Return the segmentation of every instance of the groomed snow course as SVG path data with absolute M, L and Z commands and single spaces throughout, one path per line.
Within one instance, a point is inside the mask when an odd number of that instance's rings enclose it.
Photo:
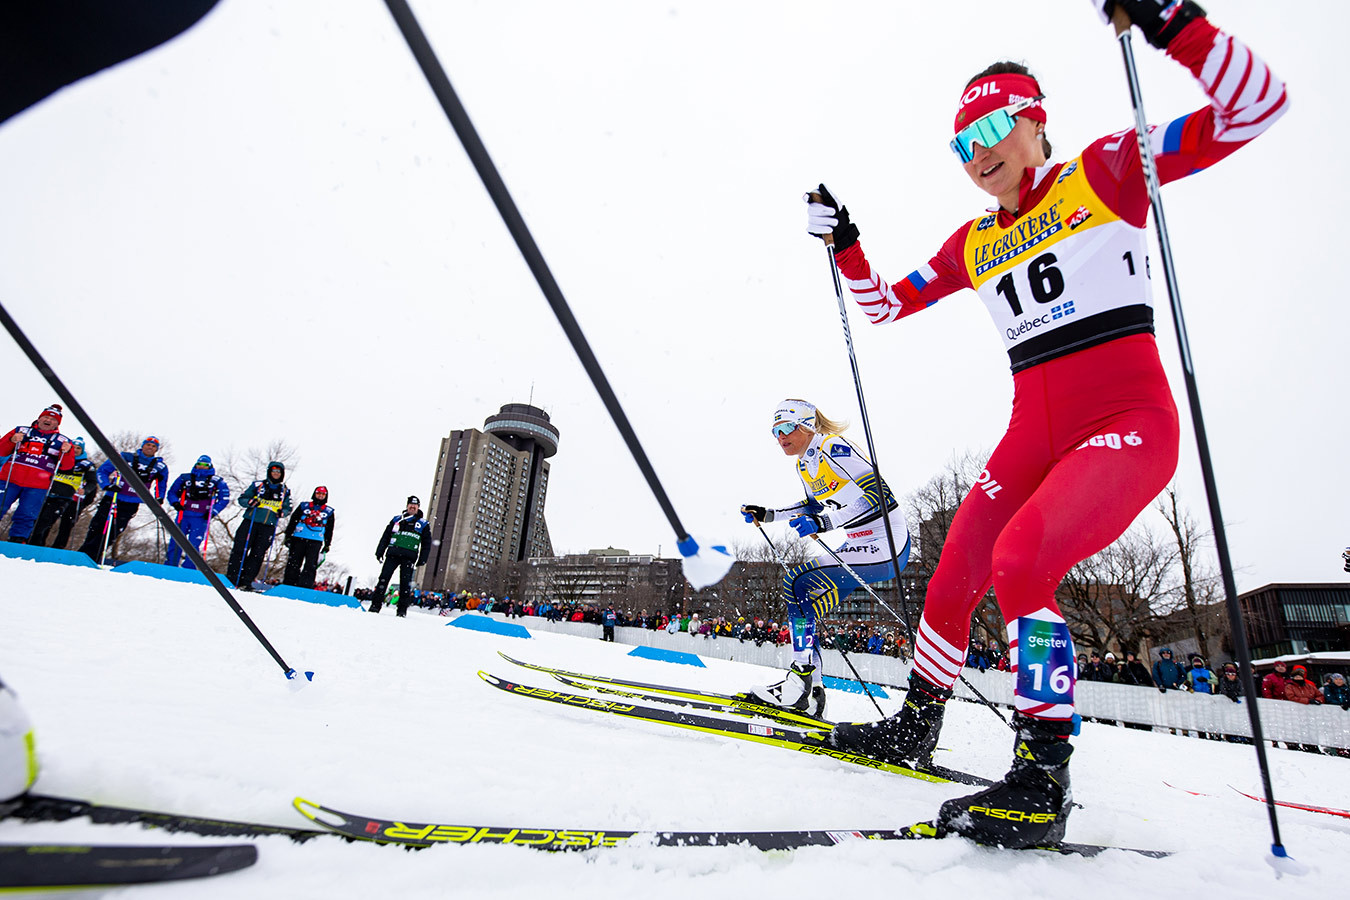
M 208 587 L 0 557 L 0 674 L 16 689 L 36 726 L 42 769 L 36 790 L 110 803 L 295 826 L 307 824 L 289 805 L 296 794 L 346 811 L 413 820 L 500 825 L 634 829 L 880 828 L 931 817 L 942 800 L 969 791 L 959 785 L 934 785 L 781 750 L 504 696 L 479 680 L 480 669 L 545 687 L 547 678 L 502 661 L 498 649 L 530 661 L 651 681 L 733 690 L 774 677 L 771 670 L 715 659 L 700 669 L 627 656 L 630 647 L 540 631 L 525 640 L 447 626 L 446 618 L 415 613 L 404 619 L 243 593 L 238 600 L 291 666 L 316 671 L 315 682 L 297 691 L 219 597 Z M 1284 844 L 1313 873 L 1277 882 L 1268 864 L 1269 830 L 1265 807 L 1226 788 L 1262 793 L 1251 747 L 1089 724 L 1075 743 L 1072 840 L 1177 851 L 1162 861 L 1117 852 L 1090 859 L 999 851 L 959 841 L 854 844 L 769 855 L 745 848 L 623 848 L 576 854 L 550 854 L 503 846 L 447 846 L 418 851 L 325 839 L 298 846 L 283 838 L 258 839 L 260 862 L 247 871 L 157 890 L 161 896 L 238 898 L 443 897 L 659 898 L 785 896 L 1027 896 L 1073 899 L 1127 891 L 1132 895 L 1340 898 L 1350 882 L 1350 821 L 1307 812 L 1281 811 Z M 943 764 L 999 778 L 1010 760 L 1011 734 L 986 708 L 953 702 L 941 742 Z M 1350 760 L 1271 749 L 1278 799 L 1350 808 Z M 136 826 L 96 826 L 78 820 L 65 823 L 0 822 L 0 841 L 160 843 L 168 836 Z M 832 690 L 832 718 L 875 718 L 866 697 Z M 1194 797 L 1163 782 L 1216 796 Z M 210 841 L 176 834 L 173 842 Z

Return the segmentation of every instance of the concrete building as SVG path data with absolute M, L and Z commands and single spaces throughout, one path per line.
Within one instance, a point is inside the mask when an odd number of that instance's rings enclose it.
M 683 577 L 682 560 L 658 558 L 645 554 L 632 554 L 628 550 L 611 547 L 591 550 L 584 554 L 570 554 L 560 557 L 536 557 L 528 560 L 515 587 L 518 596 L 525 601 L 547 600 L 558 605 L 593 605 L 601 608 L 612 603 L 621 611 L 639 613 L 644 610 L 656 613 L 680 609 L 689 588 Z
M 552 547 L 544 515 L 550 467 L 547 460 L 557 452 L 559 433 L 544 410 L 525 404 L 511 403 L 486 420 L 482 429 L 455 430 L 441 441 L 428 516 L 431 521 L 432 546 L 420 586 L 428 590 L 490 589 L 508 564 L 532 558 L 552 556 Z

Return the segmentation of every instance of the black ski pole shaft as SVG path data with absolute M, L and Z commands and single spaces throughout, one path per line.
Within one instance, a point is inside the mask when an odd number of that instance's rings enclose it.
M 868 686 L 842 646 L 836 645 L 835 649 L 839 651 L 849 669 L 853 674 L 867 696 L 882 717 L 886 715 L 871 692 Z M 763 530 L 762 526 L 757 522 L 757 529 L 768 544 L 773 554 L 775 559 L 786 574 L 791 575 L 791 570 L 781 556 L 773 542 Z
M 1277 808 L 1273 791 L 1251 663 L 1251 657 L 1239 604 L 1213 467 L 1203 420 L 1200 400 L 1161 198 L 1160 187 L 1129 30 L 1129 19 L 1121 14 L 1116 22 L 1136 125 L 1136 134 L 1157 233 L 1165 280 L 1183 368 L 1187 393 L 1224 589 L 1229 622 L 1239 666 L 1256 755 L 1264 789 L 1272 837 L 1272 854 L 1282 858 L 1288 856 L 1280 838 Z
M 45 360 L 4 306 L 0 303 L 0 320 L 10 335 L 71 412 L 86 425 L 92 437 L 122 478 L 134 489 L 140 499 L 151 511 L 173 539 L 290 679 L 296 677 L 295 673 L 233 597 L 218 576 L 211 570 L 193 544 L 173 522 L 158 501 Z M 108 528 L 110 532 L 117 503 L 115 493 L 110 496 Z
M 888 488 L 883 478 L 873 438 L 860 371 L 853 344 L 846 305 L 835 256 L 833 236 L 829 235 L 825 240 L 828 262 L 857 396 L 864 434 L 873 471 L 876 478 L 883 525 L 891 557 L 897 594 L 904 614 L 901 621 L 913 652 L 915 640 L 901 578 L 901 571 L 896 544 L 890 521 L 886 498 Z M 820 195 L 812 194 L 818 200 Z
M 509 231 L 645 479 L 656 500 L 682 544 L 689 538 L 646 453 L 524 220 L 471 120 L 453 88 L 444 69 L 414 15 L 405 0 L 384 0 L 389 10 Z
M 852 577 L 860 583 L 864 590 L 871 594 L 874 600 L 894 616 L 900 618 L 875 592 L 868 583 L 861 578 L 837 553 L 822 541 L 816 538 L 817 544 L 825 550 Z M 978 690 L 964 675 L 960 674 L 958 678 L 978 699 L 982 704 L 986 706 L 1010 728 L 1016 729 L 995 705 Z

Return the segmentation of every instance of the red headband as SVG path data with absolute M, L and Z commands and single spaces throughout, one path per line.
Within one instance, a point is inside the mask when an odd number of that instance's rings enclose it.
M 990 113 L 1029 98 L 1038 96 L 1042 93 L 1036 80 L 1029 75 L 1011 74 L 998 74 L 981 79 L 970 85 L 963 93 L 959 101 L 954 124 L 954 134 L 978 119 Z M 1044 123 L 1047 115 L 1038 100 L 1035 104 L 1021 111 L 1017 115 Z

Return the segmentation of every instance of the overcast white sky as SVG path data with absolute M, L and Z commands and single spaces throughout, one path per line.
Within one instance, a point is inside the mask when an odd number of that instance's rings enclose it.
M 300 499 L 322 482 L 340 514 L 332 559 L 373 577 L 376 538 L 409 492 L 428 498 L 439 438 L 531 395 L 562 431 L 550 485 L 547 520 L 558 552 L 610 545 L 674 556 L 674 538 L 385 9 L 378 0 L 334 0 L 321 4 L 226 0 L 200 24 L 166 46 L 63 91 L 0 129 L 0 297 L 105 431 L 155 432 L 173 442 L 175 475 L 195 459 L 285 438 L 300 449 L 290 480 Z M 823 179 L 849 206 L 873 262 L 894 281 L 925 261 L 952 229 L 987 206 L 947 148 L 955 98 L 968 76 L 997 58 L 1024 59 L 1041 79 L 1057 160 L 1132 122 L 1118 46 L 1085 2 L 892 2 L 430 2 L 413 5 L 645 445 L 685 525 L 697 535 L 744 539 L 741 502 L 787 503 L 800 489 L 766 429 L 780 397 L 811 398 L 833 417 L 859 418 L 824 252 L 804 231 L 803 191 Z M 1341 581 L 1340 551 L 1346 544 L 1346 320 L 1335 274 L 1347 191 L 1332 157 L 1343 144 L 1340 42 L 1348 31 L 1346 4 L 1212 0 L 1210 19 L 1248 43 L 1288 82 L 1294 107 L 1269 133 L 1219 166 L 1164 191 L 1200 391 L 1241 590 L 1276 581 Z M 1000 341 L 976 295 L 966 292 L 902 323 L 875 328 L 854 312 L 854 336 L 883 473 L 901 493 L 935 475 L 954 452 L 994 445 L 1006 425 L 1012 387 Z M 1188 73 L 1136 39 L 1149 120 L 1167 121 L 1205 103 Z M 0 426 L 27 422 L 55 396 L 13 343 L 1 340 Z M 1162 278 L 1154 283 L 1160 343 L 1187 430 L 1190 422 Z M 1195 443 L 1185 429 L 1179 477 L 1184 499 L 1205 516 Z

